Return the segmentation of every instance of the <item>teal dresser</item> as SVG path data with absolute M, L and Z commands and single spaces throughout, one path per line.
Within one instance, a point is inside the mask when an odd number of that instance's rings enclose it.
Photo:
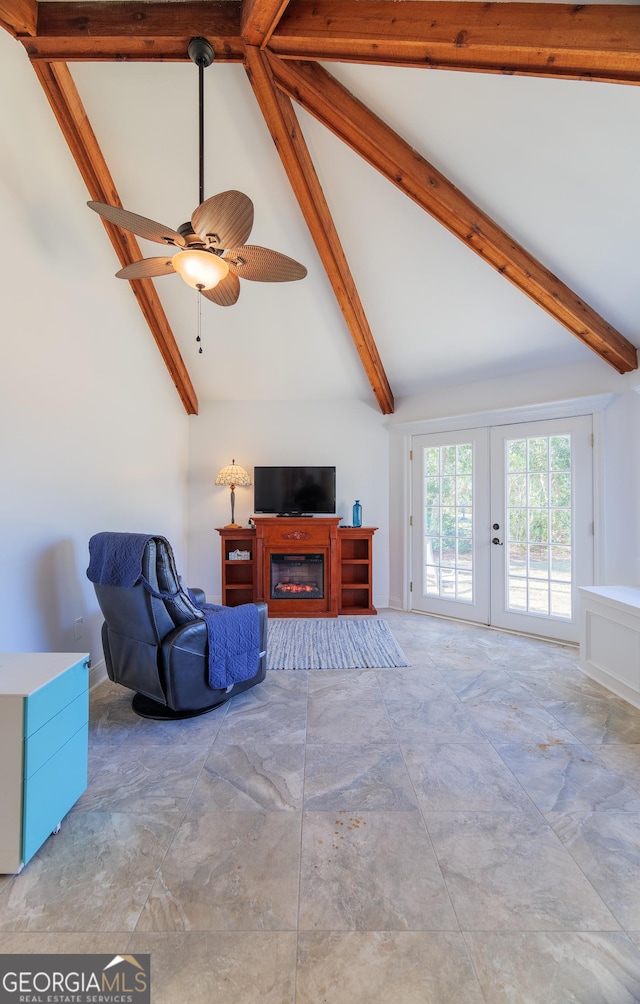
M 17 873 L 29 861 L 51 833 L 58 830 L 62 819 L 87 787 L 89 655 L 74 653 L 0 653 L 0 873 Z

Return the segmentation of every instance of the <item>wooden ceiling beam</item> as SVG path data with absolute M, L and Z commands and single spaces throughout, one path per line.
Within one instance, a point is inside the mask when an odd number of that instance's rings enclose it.
M 47 96 L 62 132 L 88 189 L 91 199 L 119 206 L 121 202 L 68 68 L 64 63 L 47 63 L 39 61 L 32 65 Z M 179 395 L 188 414 L 198 414 L 198 400 L 182 357 L 152 281 L 148 280 L 135 280 L 130 284 Z M 106 230 L 122 266 L 143 258 L 135 237 L 103 221 Z
M 241 36 L 241 3 L 237 0 L 186 0 L 182 2 L 105 2 L 101 0 L 82 2 L 52 0 L 38 3 L 37 37 L 21 39 L 31 60 L 45 59 L 51 61 L 131 61 L 146 62 L 169 61 L 189 61 L 188 45 L 191 37 L 203 35 L 211 42 L 218 62 L 241 62 L 244 57 L 244 42 Z
M 241 33 L 246 44 L 264 48 L 268 42 L 290 0 L 244 0 L 242 8 L 241 25 Z
M 0 0 L 0 27 L 4 27 L 8 32 L 15 36 L 34 36 L 37 31 L 37 23 L 38 5 L 37 0 Z
M 637 369 L 637 349 L 557 277 L 539 262 L 473 203 L 443 175 L 318 64 L 283 61 L 269 54 L 268 59 L 277 85 L 403 192 L 620 373 Z
M 141 2 L 137 0 L 53 0 L 37 3 L 33 0 L 0 0 L 0 23 L 20 37 L 32 59 L 87 60 L 186 61 L 188 40 L 195 35 L 205 35 L 214 47 L 217 60 L 238 62 L 244 59 L 244 39 L 287 59 L 352 62 L 514 74 L 640 84 L 640 5 L 483 2 L 468 0 L 296 0 L 205 0 Z
M 367 63 L 593 80 L 640 84 L 640 6 L 625 5 L 487 2 L 458 2 L 454 0 L 300 0 L 292 0 L 268 43 L 271 51 L 284 58 Z
M 394 399 L 354 281 L 312 161 L 290 101 L 275 87 L 265 55 L 254 47 L 247 47 L 246 70 L 257 100 L 324 266 L 374 394 L 383 414 L 393 414 Z

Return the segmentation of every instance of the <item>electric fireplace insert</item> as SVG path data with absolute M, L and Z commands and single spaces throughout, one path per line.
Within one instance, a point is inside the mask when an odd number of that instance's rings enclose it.
M 315 600 L 324 598 L 324 557 L 322 553 L 300 554 L 270 554 L 270 599 L 276 599 Z

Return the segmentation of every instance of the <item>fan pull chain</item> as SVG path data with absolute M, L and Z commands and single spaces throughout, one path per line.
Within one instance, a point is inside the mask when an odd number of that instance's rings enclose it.
M 199 345 L 199 349 L 198 350 L 199 354 L 203 354 L 203 351 L 201 343 L 201 320 L 202 314 L 201 310 L 202 302 L 202 296 L 201 291 L 198 297 L 198 308 L 197 335 L 196 340 Z

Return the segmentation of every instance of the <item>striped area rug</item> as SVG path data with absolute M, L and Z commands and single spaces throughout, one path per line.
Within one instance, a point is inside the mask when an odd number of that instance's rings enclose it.
M 301 619 L 295 618 L 269 620 L 268 627 L 267 666 L 270 670 L 376 668 L 399 667 L 410 665 L 386 622 L 374 617 L 329 619 L 315 618 Z

